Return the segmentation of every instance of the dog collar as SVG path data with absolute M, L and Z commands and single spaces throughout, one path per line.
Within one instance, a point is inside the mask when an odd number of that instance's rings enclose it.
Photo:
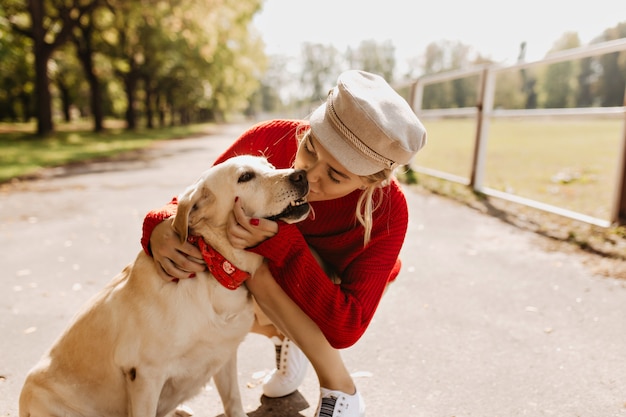
M 216 250 L 208 244 L 199 236 L 189 236 L 188 241 L 199 248 L 206 263 L 208 269 L 218 282 L 228 289 L 233 290 L 237 289 L 242 283 L 250 277 L 249 273 L 239 269 L 235 266 Z

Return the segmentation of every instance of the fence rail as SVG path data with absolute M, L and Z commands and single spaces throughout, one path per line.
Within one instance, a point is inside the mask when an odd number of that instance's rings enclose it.
M 474 150 L 469 179 L 444 172 L 419 166 L 411 167 L 417 172 L 470 186 L 476 191 L 487 195 L 525 205 L 588 223 L 604 227 L 614 224 L 626 224 L 626 91 L 624 95 L 624 105 L 615 107 L 564 108 L 538 109 L 494 109 L 495 77 L 500 72 L 591 57 L 609 53 L 626 51 L 626 39 L 619 39 L 591 46 L 573 49 L 553 54 L 541 60 L 514 64 L 509 66 L 489 65 L 425 76 L 411 83 L 399 87 L 410 88 L 408 102 L 422 120 L 447 117 L 475 118 L 476 122 L 476 131 L 474 141 Z M 565 116 L 594 117 L 605 115 L 624 115 L 620 147 L 618 154 L 618 169 L 613 200 L 610 204 L 610 219 L 601 219 L 487 187 L 483 183 L 487 155 L 486 150 L 489 132 L 489 123 L 492 118 L 515 117 L 561 117 Z M 476 75 L 480 86 L 476 105 L 472 107 L 439 109 L 422 109 L 424 88 L 429 85 L 470 77 Z

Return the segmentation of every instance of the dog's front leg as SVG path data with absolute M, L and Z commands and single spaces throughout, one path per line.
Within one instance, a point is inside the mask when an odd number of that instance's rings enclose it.
M 235 350 L 228 361 L 224 365 L 214 376 L 214 381 L 223 404 L 226 417 L 246 417 L 247 415 L 243 408 L 241 396 L 238 383 L 237 362 L 237 351 Z
M 159 397 L 163 384 L 159 375 L 152 373 L 146 368 L 138 368 L 132 367 L 125 371 L 126 387 L 129 402 L 128 407 L 128 417 L 134 417 L 157 416 Z

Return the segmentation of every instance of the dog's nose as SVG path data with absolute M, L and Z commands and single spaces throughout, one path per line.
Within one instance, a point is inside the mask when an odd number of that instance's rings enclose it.
M 289 175 L 289 181 L 295 185 L 307 185 L 308 181 L 307 182 L 306 171 L 304 170 L 297 170 L 295 171 Z

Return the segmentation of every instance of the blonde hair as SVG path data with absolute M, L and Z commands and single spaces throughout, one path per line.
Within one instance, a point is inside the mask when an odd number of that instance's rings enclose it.
M 357 203 L 356 210 L 356 218 L 360 224 L 364 227 L 364 247 L 368 244 L 371 238 L 371 233 L 373 225 L 373 212 L 379 207 L 382 202 L 382 198 L 379 198 L 376 204 L 374 203 L 376 192 L 382 197 L 382 188 L 387 184 L 393 173 L 392 169 L 384 169 L 376 173 L 369 175 L 360 177 L 367 185 L 360 196 Z M 300 125 L 296 133 L 296 138 L 300 141 L 304 140 L 310 132 L 310 128 Z
M 373 213 L 380 205 L 382 201 L 382 197 L 378 199 L 378 203 L 374 205 L 374 194 L 377 193 L 382 196 L 382 187 L 388 183 L 393 171 L 389 169 L 383 169 L 382 171 L 366 176 L 361 176 L 362 179 L 368 184 L 357 202 L 356 216 L 358 221 L 364 228 L 364 246 L 367 245 L 371 237 L 371 232 L 373 225 Z

